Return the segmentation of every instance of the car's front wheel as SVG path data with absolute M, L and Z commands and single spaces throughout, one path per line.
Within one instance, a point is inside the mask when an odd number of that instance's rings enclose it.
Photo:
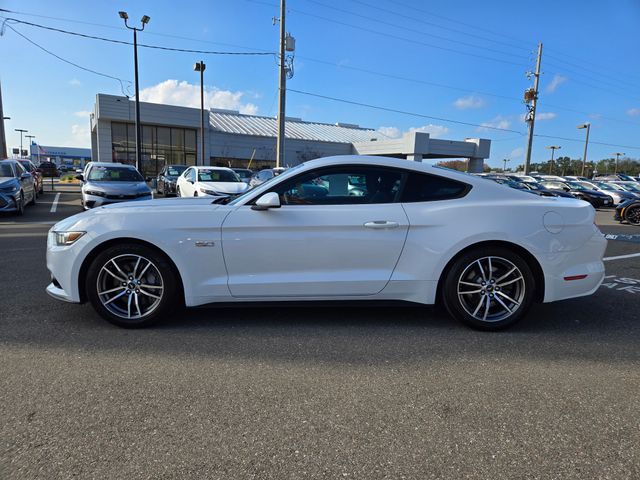
M 484 330 L 498 330 L 506 328 L 516 323 L 526 314 L 533 300 L 535 287 L 535 279 L 526 261 L 518 254 L 506 248 L 498 247 L 491 247 L 467 252 L 461 255 L 455 260 L 446 273 L 442 287 L 442 297 L 445 307 L 453 317 L 474 328 Z
M 625 218 L 627 222 L 633 225 L 640 225 L 640 204 L 639 204 L 628 207 L 625 211 Z
M 21 191 L 17 199 L 16 200 L 16 214 L 21 217 L 24 213 L 25 204 L 24 193 Z
M 85 285 L 87 296 L 98 313 L 109 322 L 122 327 L 135 328 L 149 326 L 168 314 L 179 302 L 178 294 L 179 290 L 178 276 L 167 259 L 161 254 L 149 247 L 137 244 L 123 244 L 110 247 L 96 256 L 88 268 Z

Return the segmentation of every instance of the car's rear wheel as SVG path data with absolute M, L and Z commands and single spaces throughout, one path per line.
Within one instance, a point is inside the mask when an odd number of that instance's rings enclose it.
M 530 268 L 521 256 L 507 248 L 491 247 L 467 252 L 459 256 L 446 272 L 442 290 L 442 296 L 445 307 L 453 317 L 474 328 L 484 330 L 498 330 L 506 328 L 516 323 L 527 313 L 534 296 L 535 280 Z
M 625 218 L 627 222 L 633 225 L 640 225 L 640 204 L 634 205 L 627 208 L 625 212 Z
M 168 314 L 179 302 L 178 295 L 179 289 L 177 275 L 169 262 L 163 255 L 148 247 L 136 244 L 123 244 L 111 247 L 97 255 L 88 269 L 85 286 L 88 297 L 96 311 L 109 322 L 122 327 L 135 328 L 149 326 Z
M 182 195 L 181 196 L 181 191 L 179 186 L 176 186 L 176 195 L 177 197 L 181 197 Z

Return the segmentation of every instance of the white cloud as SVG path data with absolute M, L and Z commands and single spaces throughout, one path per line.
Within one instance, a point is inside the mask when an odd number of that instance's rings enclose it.
M 429 124 L 424 126 L 414 128 L 414 127 L 410 128 L 408 132 L 422 132 L 429 133 L 432 138 L 438 138 L 445 135 L 449 132 L 449 128 L 444 126 L 440 125 Z
M 518 147 L 513 150 L 512 150 L 508 156 L 508 158 L 513 159 L 515 159 L 523 157 L 524 153 L 524 148 L 522 147 Z
M 169 79 L 151 87 L 140 90 L 140 100 L 147 102 L 199 108 L 200 106 L 200 86 L 183 81 Z M 256 115 L 258 111 L 258 107 L 251 103 L 246 103 L 242 102 L 242 98 L 248 93 L 244 92 L 234 92 L 215 88 L 205 87 L 205 108 L 217 108 L 237 110 L 244 114 Z
M 82 84 L 78 79 L 74 78 L 68 82 L 71 86 L 78 87 L 82 85 Z
M 554 93 L 558 87 L 558 86 L 567 81 L 568 78 L 564 76 L 557 74 L 553 76 L 553 78 L 549 85 L 546 87 L 545 92 L 550 93 Z
M 640 108 L 630 108 L 632 109 L 628 109 L 626 113 L 630 116 L 636 116 L 640 115 Z
M 511 125 L 511 121 L 508 119 L 500 115 L 498 115 L 493 119 L 489 121 L 481 123 L 481 127 L 476 130 L 481 131 L 485 131 L 491 128 L 505 129 L 509 129 Z
M 78 112 L 74 112 L 74 114 L 75 116 L 83 118 L 88 119 L 92 112 L 88 111 L 76 111 Z
M 470 96 L 458 98 L 453 104 L 456 108 L 461 109 L 476 109 L 484 107 L 486 105 L 486 101 L 482 98 L 474 95 L 470 95 Z
M 73 124 L 71 127 L 71 137 L 69 141 L 70 145 L 78 147 L 89 147 L 91 142 L 90 137 L 90 130 L 88 125 Z
M 420 132 L 429 133 L 432 138 L 438 138 L 449 133 L 449 128 L 441 125 L 428 124 L 420 127 L 412 127 L 403 132 L 398 127 L 380 127 L 376 130 L 386 137 L 394 139 L 402 137 L 405 133 L 414 132 Z
M 378 133 L 379 132 L 386 137 L 388 137 L 394 139 L 399 138 L 402 136 L 402 132 L 396 127 L 388 127 L 382 126 L 377 129 Z

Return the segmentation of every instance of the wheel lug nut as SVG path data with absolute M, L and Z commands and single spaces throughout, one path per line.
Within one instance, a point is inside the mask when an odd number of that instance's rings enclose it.
M 125 281 L 124 283 L 123 281 L 122 286 L 126 286 L 127 285 Z

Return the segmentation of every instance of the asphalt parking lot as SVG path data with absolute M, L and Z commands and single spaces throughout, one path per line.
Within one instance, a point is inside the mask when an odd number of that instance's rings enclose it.
M 358 479 L 499 478 L 640 478 L 640 257 L 626 257 L 640 252 L 640 227 L 617 225 L 610 210 L 598 211 L 597 220 L 604 233 L 621 236 L 608 242 L 606 283 L 591 297 L 535 306 L 527 318 L 508 332 L 485 333 L 469 330 L 434 308 L 406 307 L 223 308 L 182 310 L 175 318 L 149 330 L 121 330 L 101 320 L 89 305 L 68 305 L 49 298 L 43 290 L 49 280 L 45 264 L 46 232 L 54 222 L 81 210 L 76 187 L 59 187 L 60 191 L 48 192 L 20 218 L 0 215 L 0 409 L 0 479 L 27 478 L 248 478 L 263 479 L 354 478 Z

